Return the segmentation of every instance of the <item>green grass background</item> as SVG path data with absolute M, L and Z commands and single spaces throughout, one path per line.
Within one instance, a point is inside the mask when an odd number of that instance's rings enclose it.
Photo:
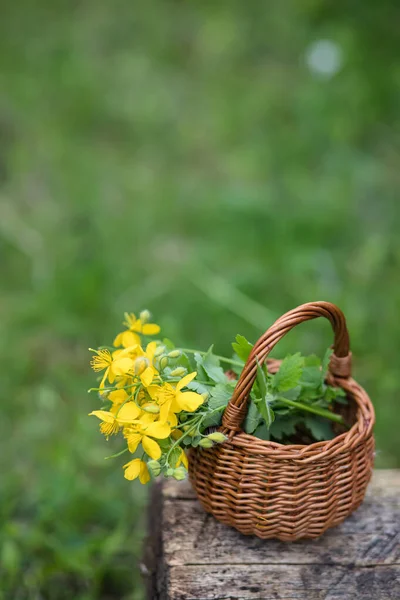
M 318 2 L 314 0 L 275 2 L 82 1 L 5 1 L 0 22 L 0 250 L 1 293 L 0 352 L 1 375 L 0 600 L 112 599 L 137 600 L 143 597 L 138 577 L 146 491 L 122 479 L 122 459 L 103 461 L 118 446 L 100 437 L 96 423 L 86 415 L 97 403 L 86 391 L 94 380 L 88 366 L 88 347 L 107 342 L 120 328 L 123 311 L 150 308 L 166 334 L 179 344 L 206 348 L 214 341 L 219 352 L 229 353 L 229 343 L 239 331 L 253 341 L 280 314 L 307 300 L 326 299 L 340 304 L 348 319 L 357 379 L 368 389 L 377 409 L 377 466 L 399 467 L 400 218 L 399 141 L 400 66 L 398 48 L 399 5 L 395 2 Z M 276 352 L 322 352 L 332 340 L 328 323 L 312 322 L 290 334 Z M 321 77 L 310 71 L 304 58 L 311 43 L 328 38 L 340 47 L 344 65 L 334 77 Z

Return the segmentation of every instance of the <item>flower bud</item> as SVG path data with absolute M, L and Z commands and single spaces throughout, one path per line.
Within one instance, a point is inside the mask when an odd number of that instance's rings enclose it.
M 178 358 L 181 354 L 181 351 L 177 349 L 173 349 L 175 350 L 170 351 L 167 355 L 169 358 L 174 359 Z
M 187 372 L 185 368 L 183 367 L 178 367 L 171 371 L 170 375 L 173 377 L 183 377 Z
M 212 440 L 207 437 L 200 440 L 199 445 L 200 446 L 204 448 L 210 448 L 214 445 Z
M 174 470 L 175 469 L 169 468 L 168 468 L 165 474 L 167 476 L 165 477 L 169 477 L 173 476 Z
M 149 366 L 149 360 L 145 357 L 137 357 L 134 363 L 134 371 L 135 375 L 139 375 L 143 373 L 145 369 Z
M 147 462 L 147 466 L 150 472 L 156 477 L 160 474 L 161 470 L 161 466 L 160 463 L 156 460 L 151 460 Z
M 152 414 L 158 414 L 160 413 L 160 409 L 158 405 L 156 404 L 147 404 L 140 407 L 146 412 Z
M 140 319 L 142 324 L 143 324 L 147 323 L 150 319 L 151 315 L 149 311 L 148 310 L 144 310 L 140 312 L 139 317 Z
M 154 355 L 155 357 L 159 357 L 160 356 L 164 353 L 166 349 L 164 345 L 158 345 L 156 349 Z
M 162 370 L 168 366 L 168 361 L 169 363 L 167 356 L 162 356 L 159 361 L 160 369 Z
M 186 434 L 190 437 L 193 437 L 195 431 L 195 427 L 192 425 L 185 425 L 183 428 L 184 431 L 188 433 Z
M 228 439 L 227 436 L 226 436 L 220 432 L 213 432 L 208 435 L 207 438 L 217 443 L 221 443 L 227 440 Z
M 177 481 L 184 480 L 186 477 L 186 470 L 182 467 L 178 467 L 173 470 L 173 475 L 174 479 L 179 480 Z

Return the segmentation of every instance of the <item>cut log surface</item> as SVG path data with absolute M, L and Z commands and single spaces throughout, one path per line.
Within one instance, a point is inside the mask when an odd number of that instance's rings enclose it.
M 242 535 L 233 529 L 221 524 L 201 508 L 188 482 L 168 481 L 154 486 L 149 514 L 150 531 L 146 546 L 146 568 L 149 600 L 380 600 L 400 600 L 400 470 L 375 471 L 363 505 L 342 524 L 330 530 L 317 540 L 307 540 L 288 543 Z

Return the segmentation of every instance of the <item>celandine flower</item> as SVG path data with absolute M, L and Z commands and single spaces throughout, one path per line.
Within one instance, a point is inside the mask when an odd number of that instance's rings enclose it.
M 133 368 L 134 362 L 129 356 L 127 356 L 125 351 L 117 351 L 112 354 L 107 349 L 103 349 L 99 350 L 93 350 L 96 354 L 91 361 L 91 365 L 94 371 L 99 372 L 105 369 L 105 372 L 102 380 L 100 384 L 100 388 L 103 388 L 105 382 L 108 377 L 110 383 L 114 382 L 117 376 L 121 376 L 125 375 Z
M 160 332 L 160 328 L 157 324 L 151 323 L 144 323 L 142 319 L 137 319 L 134 313 L 125 313 L 125 320 L 123 324 L 127 327 L 127 330 L 118 334 L 114 341 L 114 346 L 118 347 L 122 345 L 125 348 L 141 343 L 140 336 L 137 334 L 150 335 L 155 335 Z
M 194 372 L 187 375 L 178 382 L 175 387 L 168 382 L 158 386 L 149 386 L 148 391 L 150 395 L 157 403 L 160 407 L 160 421 L 168 421 L 171 417 L 171 413 L 178 413 L 182 411 L 193 412 L 204 402 L 204 398 L 196 392 L 190 391 L 181 391 L 185 387 L 196 377 L 197 373 Z
M 124 436 L 126 439 L 130 453 L 134 453 L 141 442 L 143 449 L 152 459 L 156 460 L 160 458 L 161 454 L 161 449 L 158 443 L 152 438 L 161 439 L 165 439 L 170 435 L 171 429 L 167 423 L 163 423 L 159 421 L 154 421 L 155 415 L 148 414 L 144 414 L 140 419 L 135 421 L 128 426 L 124 428 Z
M 138 418 L 141 413 L 140 408 L 133 402 L 127 402 L 120 408 L 116 414 L 110 411 L 98 410 L 92 411 L 89 416 L 94 415 L 102 421 L 100 425 L 100 430 L 107 438 L 111 435 L 118 433 L 122 426 L 132 423 Z
M 136 458 L 127 463 L 123 466 L 124 470 L 124 477 L 128 480 L 133 480 L 139 477 L 139 479 L 142 484 L 146 484 L 150 479 L 150 474 L 146 463 L 140 459 Z

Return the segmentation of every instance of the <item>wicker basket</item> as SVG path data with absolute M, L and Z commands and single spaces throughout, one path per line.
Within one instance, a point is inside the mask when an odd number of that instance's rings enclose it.
M 290 541 L 302 538 L 316 538 L 328 529 L 340 523 L 361 504 L 372 472 L 374 447 L 373 433 L 374 411 L 368 395 L 351 377 L 351 357 L 348 333 L 343 313 L 333 304 L 326 302 L 316 302 L 303 305 L 287 313 L 275 322 L 254 346 L 223 416 L 221 431 L 229 436 L 228 441 L 209 449 L 193 448 L 190 454 L 189 469 L 191 481 L 203 507 L 221 522 L 234 527 L 244 534 Z M 256 377 L 257 359 L 260 364 L 265 361 L 269 353 L 285 334 L 298 324 L 321 316 L 326 317 L 331 323 L 334 333 L 334 343 L 327 380 L 332 385 L 340 386 L 346 391 L 353 422 L 351 429 L 331 440 L 305 445 L 287 445 L 261 440 L 242 431 L 241 424 L 246 413 L 249 394 Z M 279 367 L 279 361 L 267 360 L 269 370 L 274 373 Z

